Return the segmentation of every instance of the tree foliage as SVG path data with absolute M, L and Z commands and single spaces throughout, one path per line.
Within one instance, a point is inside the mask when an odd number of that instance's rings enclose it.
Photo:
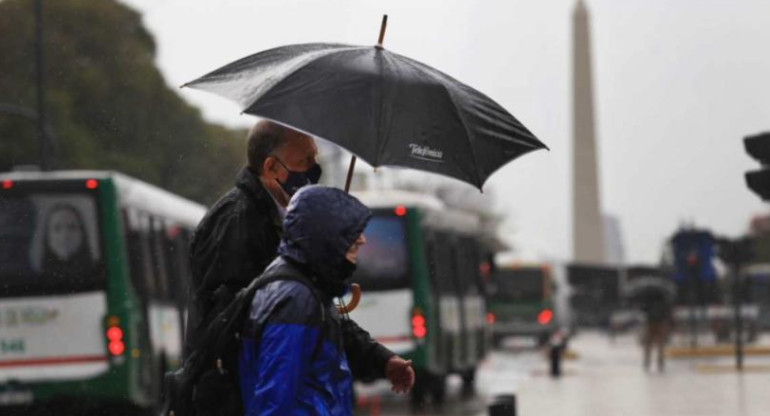
M 44 63 L 46 106 L 49 122 L 56 137 L 56 169 L 104 169 L 120 171 L 203 203 L 210 203 L 232 184 L 234 175 L 244 158 L 243 132 L 231 130 L 204 122 L 199 111 L 187 103 L 166 84 L 154 61 L 156 48 L 152 35 L 143 27 L 140 14 L 126 6 L 111 0 L 68 0 L 44 2 Z M 5 0 L 0 5 L 0 103 L 35 109 L 34 23 L 33 0 Z M 39 148 L 34 123 L 27 119 L 0 112 L 0 172 L 18 165 L 38 164 Z

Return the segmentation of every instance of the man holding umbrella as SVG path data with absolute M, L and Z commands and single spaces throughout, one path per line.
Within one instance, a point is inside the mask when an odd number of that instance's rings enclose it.
M 353 154 L 348 172 L 347 191 L 357 157 L 367 162 L 372 166 L 400 166 L 452 177 L 482 189 L 489 176 L 504 165 L 529 152 L 547 147 L 504 108 L 482 93 L 425 64 L 387 50 L 382 46 L 388 17 L 384 15 L 377 46 L 368 46 L 316 43 L 283 46 L 260 52 L 228 64 L 184 85 L 218 94 L 237 102 L 245 113 L 276 121 L 337 144 Z M 314 161 L 315 149 L 307 152 L 307 145 L 269 146 L 269 139 L 252 154 L 250 144 L 250 168 L 239 173 L 237 187 L 215 205 L 200 225 L 193 244 L 195 299 L 200 309 L 211 308 L 216 302 L 212 293 L 218 281 L 237 287 L 241 286 L 219 276 L 236 276 L 234 280 L 254 278 L 274 255 L 279 239 L 279 218 L 287 195 L 291 195 L 297 184 L 314 183 L 320 173 Z M 383 374 L 393 382 L 413 373 L 409 363 L 393 355 L 351 321 L 350 328 L 342 329 L 346 337 L 345 351 L 354 375 L 367 378 Z M 262 231 L 262 237 L 251 243 L 254 248 L 239 243 L 257 227 Z M 219 250 L 217 240 L 225 238 L 228 249 L 241 250 L 239 257 L 234 255 L 237 251 Z M 192 332 L 200 321 L 200 311 L 191 311 Z M 231 267 L 242 268 L 250 273 L 221 273 Z M 260 214 L 259 221 L 245 219 L 247 211 Z M 246 262 L 246 266 L 233 266 L 232 258 Z M 250 136 L 259 136 L 262 128 L 258 125 Z M 259 256 L 251 255 L 255 248 L 261 251 Z
M 192 290 L 185 342 L 185 357 L 207 340 L 202 339 L 207 324 L 215 311 L 221 309 L 237 291 L 247 286 L 275 258 L 282 233 L 282 218 L 291 195 L 304 185 L 317 183 L 322 171 L 316 160 L 317 149 L 312 137 L 269 121 L 261 121 L 252 128 L 247 137 L 247 153 L 248 165 L 238 173 L 235 187 L 213 205 L 196 229 L 191 248 Z M 343 327 L 345 352 L 354 376 L 365 379 L 387 378 L 394 383 L 407 377 L 414 377 L 410 364 L 373 340 L 368 333 L 351 321 L 346 321 Z

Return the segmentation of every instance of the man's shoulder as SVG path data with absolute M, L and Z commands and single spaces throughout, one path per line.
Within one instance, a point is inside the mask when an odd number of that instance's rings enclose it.
M 262 221 L 269 221 L 269 207 L 264 204 L 258 204 L 251 200 L 242 189 L 234 187 L 223 196 L 216 202 L 212 206 L 205 215 L 198 227 L 199 229 L 221 224 L 231 220 Z

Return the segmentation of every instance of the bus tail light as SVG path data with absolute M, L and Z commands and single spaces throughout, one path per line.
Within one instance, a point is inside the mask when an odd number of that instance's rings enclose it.
M 407 210 L 405 206 L 403 205 L 397 205 L 399 206 L 395 207 L 394 212 L 397 216 L 405 216 L 407 212 Z
M 486 315 L 486 323 L 492 325 L 490 324 L 494 324 L 495 320 L 495 316 L 494 313 L 488 312 Z
M 119 326 L 115 325 L 109 327 L 106 332 L 106 336 L 108 340 L 108 350 L 111 356 L 118 356 L 122 355 L 125 350 L 125 345 L 123 341 L 123 330 Z
M 549 309 L 543 309 L 538 315 L 537 320 L 539 324 L 544 325 L 550 323 L 553 317 L 553 312 Z
M 95 179 L 89 179 L 85 181 L 85 186 L 86 188 L 91 190 L 99 188 L 98 187 L 98 181 Z
M 414 309 L 411 321 L 412 327 L 412 332 L 415 338 L 419 339 L 423 339 L 427 334 L 426 322 L 425 318 L 420 309 Z
M 13 181 L 9 180 L 3 180 L 2 183 L 2 189 L 11 189 L 13 186 Z

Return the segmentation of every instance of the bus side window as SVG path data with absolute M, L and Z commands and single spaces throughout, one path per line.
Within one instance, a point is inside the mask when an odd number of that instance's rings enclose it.
M 140 298 L 144 301 L 155 294 L 156 290 L 152 273 L 152 267 L 150 261 L 148 238 L 149 224 L 146 216 L 135 210 L 124 210 L 124 223 L 126 230 L 125 234 L 127 242 L 130 274 L 133 283 L 138 292 Z
M 466 237 L 459 240 L 459 244 L 455 246 L 459 251 L 455 254 L 458 261 L 458 270 L 460 273 L 460 278 L 464 293 L 471 295 L 476 295 L 480 293 L 479 284 L 479 270 L 477 265 L 479 264 L 476 248 L 473 240 Z
M 456 263 L 451 249 L 452 239 L 450 235 L 443 233 L 436 233 L 434 239 L 436 258 L 436 283 L 440 293 L 458 295 L 456 276 Z
M 165 260 L 167 270 L 169 295 L 169 299 L 182 306 L 184 306 L 189 286 L 189 268 L 187 256 L 187 231 L 177 225 L 166 227 L 163 244 Z
M 424 235 L 425 251 L 430 281 L 434 291 L 439 291 L 439 284 L 437 272 L 437 258 L 435 238 L 431 232 L 425 230 Z
M 167 272 L 166 260 L 163 246 L 165 238 L 164 231 L 163 220 L 154 216 L 151 220 L 150 236 L 151 246 L 150 244 L 154 278 L 155 277 L 157 290 L 156 295 L 159 299 L 164 301 L 169 298 L 169 278 Z
M 181 264 L 183 265 L 182 270 L 182 278 L 180 281 L 179 292 L 179 296 L 186 302 L 189 296 L 190 290 L 192 286 L 192 271 L 190 265 L 190 246 L 192 239 L 193 230 L 186 229 L 182 229 L 180 234 L 179 245 L 179 256 Z

